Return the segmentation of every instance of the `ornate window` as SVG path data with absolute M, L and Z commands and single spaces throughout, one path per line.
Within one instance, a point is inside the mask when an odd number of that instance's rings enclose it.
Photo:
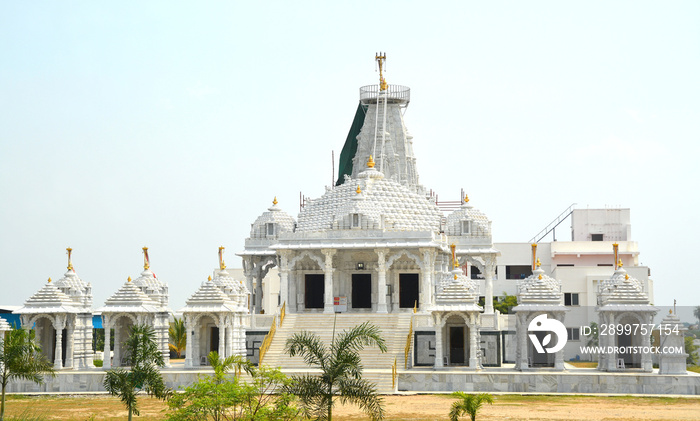
M 360 227 L 360 215 L 356 213 L 353 213 L 352 215 L 352 219 L 351 224 L 352 228 L 356 228 Z
M 467 220 L 462 220 L 461 223 L 461 234 L 470 234 L 471 232 L 470 227 L 471 229 L 471 221 Z
M 275 224 L 273 223 L 266 223 L 266 235 L 269 236 L 274 236 L 275 234 Z

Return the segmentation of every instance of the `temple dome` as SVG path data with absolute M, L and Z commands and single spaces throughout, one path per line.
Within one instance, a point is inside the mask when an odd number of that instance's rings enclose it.
M 491 239 L 491 222 L 483 212 L 473 207 L 467 199 L 458 209 L 450 213 L 447 218 L 447 224 L 444 232 L 449 236 L 484 237 Z M 464 222 L 468 223 L 465 226 Z
M 614 273 L 611 278 L 600 283 L 599 288 L 599 295 L 598 299 L 600 305 L 616 304 L 629 305 L 649 305 L 650 301 L 647 294 L 645 293 L 641 282 L 633 277 L 630 277 L 624 268 L 621 265 Z
M 329 190 L 321 197 L 307 202 L 299 215 L 297 232 L 310 231 L 325 231 L 331 229 L 349 229 L 356 228 L 392 231 L 439 231 L 442 214 L 435 204 L 425 196 L 417 193 L 402 184 L 384 178 L 383 174 L 372 167 L 360 173 L 357 179 L 349 178 L 341 185 Z
M 279 207 L 276 198 L 272 206 L 265 212 L 258 217 L 252 225 L 250 235 L 250 239 L 262 239 L 275 238 L 281 233 L 294 231 L 295 219 L 285 212 Z M 274 224 L 271 226 L 268 224 Z

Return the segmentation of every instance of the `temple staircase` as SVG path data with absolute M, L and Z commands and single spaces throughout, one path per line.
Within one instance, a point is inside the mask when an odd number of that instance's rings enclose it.
M 382 337 L 386 340 L 387 352 L 382 354 L 376 347 L 368 347 L 360 352 L 363 366 L 363 377 L 376 384 L 379 393 L 392 393 L 392 368 L 395 359 L 399 369 L 403 369 L 406 341 L 413 313 L 372 314 L 354 313 L 348 314 L 337 314 L 335 322 L 335 332 L 336 336 L 341 332 L 349 330 L 355 326 L 369 321 L 379 327 Z M 282 324 L 277 328 L 272 341 L 263 361 L 264 364 L 273 367 L 280 367 L 287 376 L 318 372 L 307 365 L 300 356 L 291 357 L 284 352 L 285 344 L 288 338 L 294 334 L 303 331 L 316 333 L 324 344 L 329 345 L 332 340 L 334 319 L 333 315 L 323 314 L 287 314 Z

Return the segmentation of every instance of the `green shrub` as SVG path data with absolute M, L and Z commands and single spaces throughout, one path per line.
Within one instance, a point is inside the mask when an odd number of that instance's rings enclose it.
M 103 367 L 103 360 L 96 359 L 92 361 L 95 367 Z

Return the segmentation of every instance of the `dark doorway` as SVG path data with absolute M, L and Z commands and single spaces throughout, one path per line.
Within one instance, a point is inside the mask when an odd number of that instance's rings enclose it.
M 352 274 L 352 308 L 371 308 L 371 274 Z
M 305 274 L 305 308 L 324 308 L 324 274 Z
M 625 353 L 617 354 L 618 359 L 622 358 L 625 364 L 625 368 L 641 368 L 641 365 L 634 365 L 633 355 L 630 351 Z M 618 347 L 628 347 L 632 345 L 632 339 L 631 335 L 627 335 L 623 333 L 622 335 L 617 335 L 617 343 Z
M 554 339 L 554 343 L 549 343 L 545 346 L 543 346 L 545 352 L 543 353 L 538 352 L 534 345 L 530 343 L 531 357 L 530 359 L 531 363 L 531 367 L 554 367 L 554 353 L 547 353 L 546 349 L 552 347 L 556 345 L 556 339 Z M 533 332 L 537 339 L 540 344 L 544 343 L 544 339 L 547 335 L 551 335 L 553 332 L 541 331 Z
M 450 327 L 450 360 L 451 364 L 456 365 L 463 365 L 464 363 L 465 352 L 464 341 L 464 327 L 460 326 L 456 327 L 452 326 L 454 327 Z
M 210 330 L 210 346 L 209 350 L 210 352 L 214 351 L 218 352 L 219 348 L 219 328 L 217 327 L 211 327 Z
M 419 300 L 419 278 L 418 274 L 399 274 L 399 308 L 414 308 L 414 304 L 417 308 L 420 305 Z

